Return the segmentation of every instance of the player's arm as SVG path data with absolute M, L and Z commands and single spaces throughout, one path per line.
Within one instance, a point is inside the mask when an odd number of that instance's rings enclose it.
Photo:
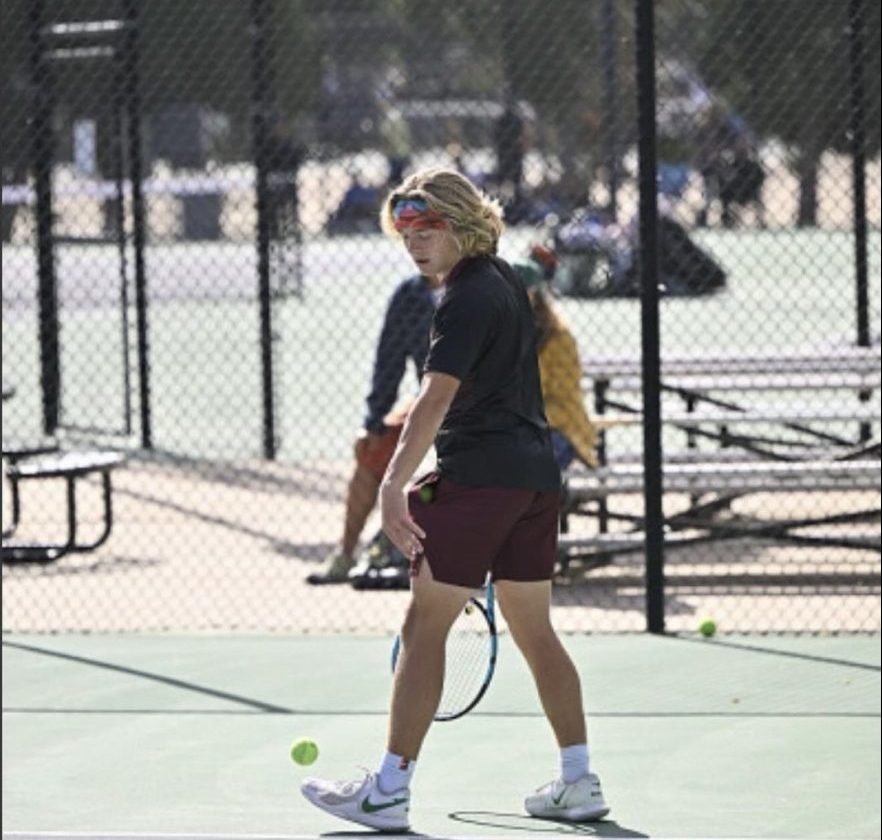
M 432 445 L 460 384 L 460 380 L 451 375 L 435 372 L 427 372 L 423 378 L 420 392 L 407 419 L 397 446 L 383 479 L 380 497 L 384 532 L 406 556 L 412 556 L 421 550 L 420 539 L 426 535 L 413 520 L 408 509 L 405 488 Z

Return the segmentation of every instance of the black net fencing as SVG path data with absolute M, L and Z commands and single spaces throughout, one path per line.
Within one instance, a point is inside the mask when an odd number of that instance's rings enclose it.
M 549 413 L 566 479 L 554 600 L 554 621 L 563 631 L 624 632 L 646 629 L 648 600 L 643 433 L 647 396 L 660 400 L 663 483 L 664 589 L 652 579 L 668 631 L 693 631 L 704 614 L 730 632 L 879 632 L 880 10 L 867 0 L 716 0 L 654 3 L 654 40 L 640 40 L 641 0 L 453 0 L 441 6 L 404 0 L 8 0 L 0 38 L 3 175 L 3 628 L 10 631 L 220 629 L 387 632 L 397 629 L 406 595 L 407 569 L 378 533 L 374 494 L 399 418 L 415 394 L 436 295 L 418 276 L 403 247 L 380 233 L 377 213 L 390 186 L 425 165 L 454 166 L 503 203 L 507 226 L 499 252 L 531 275 L 540 327 L 553 336 L 540 359 Z M 642 251 L 640 176 L 656 173 L 655 260 Z M 643 360 L 648 281 L 659 293 L 660 356 Z M 654 105 L 656 143 L 641 155 L 640 110 Z M 638 89 L 637 54 L 654 57 L 655 91 Z M 580 382 L 580 400 L 556 399 L 551 381 Z M 658 363 L 661 390 L 647 394 L 646 363 Z

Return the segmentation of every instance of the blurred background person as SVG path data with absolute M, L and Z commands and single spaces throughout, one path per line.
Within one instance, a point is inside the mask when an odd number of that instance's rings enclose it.
M 503 101 L 503 110 L 495 125 L 493 134 L 497 165 L 496 170 L 496 183 L 505 208 L 506 222 L 515 224 L 522 219 L 525 213 L 524 178 L 524 159 L 530 143 L 529 125 L 522 111 L 520 104 L 510 90 L 506 90 Z
M 556 270 L 557 260 L 553 252 L 541 245 L 533 245 L 528 258 L 513 261 L 511 265 L 526 287 L 533 311 L 536 328 L 541 387 L 556 459 L 563 472 L 576 458 L 590 468 L 598 466 L 596 449 L 598 432 L 587 411 L 581 385 L 581 363 L 577 344 L 569 327 L 554 305 L 550 290 L 550 283 Z
M 322 571 L 310 574 L 306 579 L 313 584 L 339 583 L 348 582 L 350 571 L 355 564 L 355 553 L 367 520 L 376 504 L 380 482 L 394 451 L 410 406 L 410 400 L 396 407 L 400 386 L 410 360 L 413 364 L 416 375 L 420 377 L 428 350 L 431 321 L 443 291 L 443 285 L 433 278 L 416 275 L 401 282 L 394 291 L 389 301 L 375 354 L 371 389 L 367 399 L 367 412 L 354 446 L 355 466 L 347 487 L 344 527 L 341 542 L 326 560 Z
M 397 103 L 389 95 L 380 98 L 380 117 L 379 130 L 382 141 L 384 153 L 387 159 L 389 169 L 386 183 L 391 186 L 400 183 L 403 179 L 406 168 L 410 163 L 412 151 L 412 136 L 409 124 Z
M 267 198 L 269 205 L 270 237 L 275 240 L 298 236 L 299 231 L 299 207 L 298 174 L 307 154 L 306 148 L 295 141 L 290 130 L 279 116 L 274 114 L 268 119 L 268 130 L 266 138 Z
M 765 210 L 762 191 L 765 180 L 765 171 L 759 159 L 755 141 L 743 119 L 718 105 L 709 109 L 699 126 L 698 135 L 700 139 L 696 165 L 702 176 L 704 188 L 704 204 L 697 214 L 696 223 L 699 227 L 708 226 L 710 208 L 718 201 L 720 206 L 720 222 L 723 227 L 730 228 L 741 222 L 742 210 L 752 206 L 757 226 L 765 228 Z

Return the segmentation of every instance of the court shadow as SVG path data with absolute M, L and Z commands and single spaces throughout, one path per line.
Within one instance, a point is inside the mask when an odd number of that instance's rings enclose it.
M 419 838 L 419 840 L 448 840 L 445 838 L 434 835 L 429 835 L 414 831 L 410 831 L 403 833 L 391 833 L 368 828 L 360 830 L 348 830 L 325 832 L 317 836 L 324 838 L 363 838 L 367 839 L 380 837 L 384 840 L 413 840 L 413 838 Z
M 486 811 L 456 811 L 448 814 L 449 818 L 457 822 L 485 827 L 500 828 L 510 831 L 524 832 L 524 837 L 561 836 L 633 838 L 647 838 L 651 835 L 624 827 L 612 820 L 603 820 L 591 823 L 576 823 L 531 817 L 521 814 Z

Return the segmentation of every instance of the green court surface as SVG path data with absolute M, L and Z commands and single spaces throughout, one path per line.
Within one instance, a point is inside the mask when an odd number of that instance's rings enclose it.
M 262 378 L 254 245 L 233 243 L 151 244 L 147 257 L 150 293 L 149 330 L 153 443 L 159 449 L 201 457 L 251 457 L 261 452 Z M 276 424 L 280 460 L 291 462 L 349 457 L 352 434 L 362 421 L 374 350 L 388 299 L 398 282 L 414 270 L 401 245 L 378 236 L 311 239 L 303 249 L 304 297 L 278 297 L 272 305 Z M 695 236 L 731 272 L 725 291 L 702 298 L 662 298 L 661 343 L 665 354 L 814 352 L 855 343 L 853 240 L 848 232 L 808 231 L 725 231 L 702 231 Z M 135 367 L 134 312 L 129 312 L 129 360 L 124 354 L 115 249 L 110 246 L 59 245 L 63 388 L 62 425 L 121 429 L 127 381 L 137 418 L 136 379 L 123 376 L 126 364 Z M 35 254 L 32 249 L 18 246 L 3 249 L 4 306 L 2 339 L 4 384 L 15 385 L 17 395 L 6 411 L 4 434 L 21 439 L 37 437 L 41 412 Z M 641 309 L 637 299 L 588 300 L 562 297 L 557 302 L 584 354 L 640 355 Z M 872 232 L 869 246 L 870 324 L 879 324 L 880 234 Z M 518 227 L 506 232 L 500 250 L 509 259 L 522 254 L 538 232 Z M 639 432 L 619 431 L 624 451 L 639 448 Z M 829 394 L 800 394 L 800 402 L 831 399 Z M 410 369 L 400 394 L 410 393 L 416 384 Z
M 878 838 L 880 829 L 880 637 L 668 637 L 633 635 L 564 637 L 584 679 L 593 768 L 601 775 L 612 812 L 607 820 L 591 825 L 569 826 L 525 817 L 522 797 L 557 774 L 557 752 L 526 670 L 507 635 L 503 637 L 496 678 L 478 709 L 459 721 L 435 724 L 428 737 L 414 780 L 411 816 L 415 836 L 443 838 L 545 838 L 569 836 L 679 838 Z M 3 838 L 191 837 L 282 838 L 374 835 L 311 808 L 297 790 L 306 773 L 342 778 L 378 764 L 384 746 L 390 640 L 382 637 L 9 635 L 3 639 Z M 309 771 L 290 763 L 289 744 L 298 735 L 315 738 L 322 752 Z

